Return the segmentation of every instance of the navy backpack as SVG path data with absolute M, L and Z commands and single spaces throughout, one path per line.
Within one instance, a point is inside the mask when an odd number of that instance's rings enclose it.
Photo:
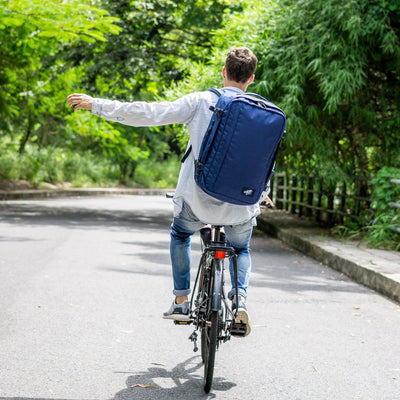
M 273 173 L 273 168 L 279 144 L 285 133 L 286 117 L 282 110 L 259 95 L 251 93 L 245 94 L 239 94 L 213 88 L 209 90 L 220 96 L 215 106 L 209 108 L 214 112 L 203 139 L 198 159 L 195 162 L 195 180 L 201 189 L 213 197 L 225 202 L 240 205 L 251 205 L 258 202 Z M 190 147 L 184 158 L 185 160 L 192 149 Z

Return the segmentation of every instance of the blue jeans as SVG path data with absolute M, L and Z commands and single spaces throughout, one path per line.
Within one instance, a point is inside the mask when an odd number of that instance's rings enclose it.
M 194 233 L 202 228 L 205 225 L 195 217 L 187 205 L 184 204 L 181 213 L 175 217 L 171 226 L 171 234 L 170 251 L 172 266 L 174 285 L 173 293 L 177 296 L 185 296 L 190 294 L 191 245 L 191 237 Z M 253 227 L 253 221 L 251 220 L 243 224 L 223 226 L 228 244 L 235 249 L 237 255 L 238 273 L 238 292 L 246 298 L 250 272 L 251 268 L 251 263 L 249 243 L 251 238 Z M 228 294 L 228 298 L 232 299 L 235 293 L 235 285 L 232 259 L 229 264 L 232 288 Z

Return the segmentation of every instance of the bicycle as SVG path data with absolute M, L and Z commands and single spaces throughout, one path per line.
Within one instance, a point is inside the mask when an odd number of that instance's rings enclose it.
M 224 233 L 221 226 L 204 227 L 200 230 L 202 253 L 190 302 L 190 312 L 188 321 L 173 321 L 178 325 L 186 325 L 193 324 L 196 328 L 188 338 L 194 343 L 194 352 L 198 351 L 197 341 L 199 330 L 201 338 L 201 355 L 204 366 L 204 389 L 207 394 L 210 390 L 212 385 L 216 352 L 220 344 L 230 340 L 232 335 L 245 337 L 247 326 L 236 319 L 238 313 L 237 308 L 234 313 L 227 300 L 225 293 L 224 264 L 225 258 L 232 258 L 236 291 L 235 295 L 238 299 L 237 270 L 237 257 L 234 249 L 226 243 Z
M 219 348 L 220 344 L 230 340 L 232 336 L 246 336 L 247 325 L 238 319 L 238 307 L 233 311 L 227 300 L 225 289 L 224 269 L 225 259 L 232 259 L 235 287 L 234 299 L 239 300 L 237 268 L 237 256 L 235 251 L 226 241 L 222 226 L 212 225 L 201 228 L 200 233 L 202 253 L 199 264 L 190 302 L 189 320 L 185 321 L 173 321 L 177 325 L 194 325 L 195 329 L 189 337 L 194 345 L 194 352 L 198 352 L 198 331 L 200 331 L 201 341 L 201 355 L 204 366 L 204 391 L 208 394 L 212 385 L 216 352 Z M 273 206 L 265 202 L 259 204 L 266 206 Z M 167 194 L 167 198 L 172 198 L 174 194 Z

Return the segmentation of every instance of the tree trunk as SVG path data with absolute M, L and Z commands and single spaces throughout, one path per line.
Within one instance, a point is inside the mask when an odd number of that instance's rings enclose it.
M 26 132 L 20 143 L 19 150 L 19 154 L 21 154 L 24 152 L 26 144 L 28 141 L 31 135 L 33 126 L 33 122 L 31 116 L 29 116 L 28 119 L 28 124 Z

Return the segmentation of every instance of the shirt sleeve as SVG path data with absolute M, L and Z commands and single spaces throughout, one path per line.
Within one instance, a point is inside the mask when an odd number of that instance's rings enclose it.
M 126 125 L 141 127 L 148 126 L 155 126 L 166 125 L 176 123 L 186 124 L 190 122 L 196 110 L 198 99 L 197 93 L 193 93 L 182 97 L 176 101 L 150 102 L 139 101 L 131 102 L 122 102 L 115 100 L 110 100 L 95 98 L 92 105 L 92 114 L 93 114 L 111 121 L 119 122 Z

